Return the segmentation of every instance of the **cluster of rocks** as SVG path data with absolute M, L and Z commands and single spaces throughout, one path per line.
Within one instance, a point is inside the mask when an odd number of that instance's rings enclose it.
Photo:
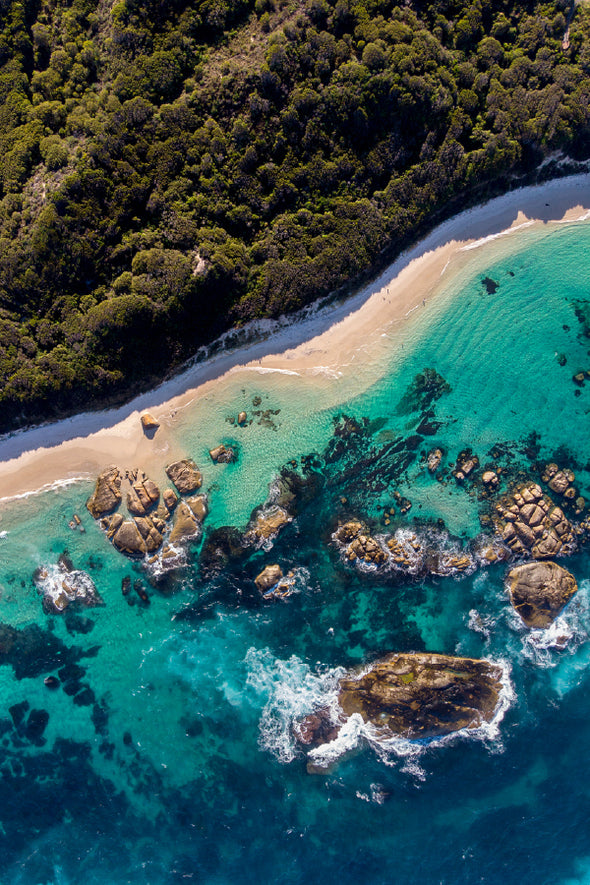
M 236 453 L 233 447 L 221 444 L 209 451 L 209 455 L 214 463 L 233 463 L 236 459 Z
M 369 564 L 381 565 L 386 562 L 388 558 L 387 554 L 378 541 L 369 535 L 361 522 L 355 521 L 350 521 L 338 527 L 333 536 L 335 541 L 345 546 L 344 556 L 351 562 L 359 560 Z
M 458 456 L 453 474 L 457 482 L 461 483 L 468 477 L 479 467 L 479 459 L 469 448 L 460 452 Z
M 92 607 L 104 604 L 91 578 L 86 572 L 74 569 L 66 557 L 60 557 L 57 565 L 43 566 L 36 569 L 33 578 L 36 588 L 43 598 L 42 602 L 43 608 L 47 613 L 63 613 L 73 602 L 85 607 Z
M 561 496 L 569 502 L 573 503 L 577 514 L 581 513 L 585 507 L 585 499 L 578 492 L 576 488 L 573 484 L 575 480 L 575 473 L 568 469 L 559 469 L 558 465 L 554 463 L 550 463 L 545 466 L 542 476 L 542 481 L 547 484 L 550 490 L 556 494 Z
M 205 495 L 197 495 L 181 500 L 179 495 L 189 495 L 199 489 L 202 483 L 202 475 L 192 459 L 183 459 L 168 466 L 165 471 L 177 489 L 167 488 L 161 493 L 156 483 L 139 470 L 127 471 L 124 479 L 129 485 L 126 500 L 128 516 L 118 511 L 123 497 L 122 491 L 123 477 L 118 467 L 109 467 L 99 475 L 94 492 L 87 503 L 88 511 L 98 520 L 116 549 L 129 556 L 139 556 L 158 553 L 162 563 L 174 563 L 179 555 L 175 545 L 199 535 L 202 523 L 207 513 L 207 500 Z
M 493 521 L 497 532 L 515 555 L 530 555 L 537 560 L 571 553 L 575 545 L 575 537 L 574 528 L 561 509 L 549 496 L 543 494 L 541 487 L 535 483 L 527 483 L 518 488 L 496 505 Z
M 469 549 L 462 548 L 456 543 L 451 542 L 447 533 L 432 529 L 420 534 L 408 529 L 399 529 L 382 541 L 371 536 L 366 526 L 361 521 L 353 520 L 339 526 L 331 537 L 343 551 L 344 558 L 352 563 L 385 566 L 412 577 L 443 576 L 472 573 L 479 567 L 510 559 L 510 550 L 498 539 L 481 538 Z
M 382 658 L 360 673 L 348 673 L 339 680 L 337 721 L 327 708 L 315 711 L 296 724 L 294 731 L 299 742 L 307 746 L 317 746 L 336 737 L 340 728 L 349 717 L 358 713 L 365 724 L 370 724 L 382 740 L 396 736 L 414 739 L 439 737 L 462 729 L 473 729 L 492 721 L 499 703 L 503 676 L 501 667 L 485 660 L 427 653 L 395 653 Z

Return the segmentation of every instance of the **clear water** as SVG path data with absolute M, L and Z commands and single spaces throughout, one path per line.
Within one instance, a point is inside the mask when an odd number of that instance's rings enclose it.
M 315 454 L 315 486 L 273 546 L 207 571 L 195 546 L 190 566 L 172 580 L 148 586 L 150 605 L 130 604 L 120 591 L 123 576 L 147 578 L 142 566 L 116 554 L 84 508 L 91 484 L 82 483 L 0 505 L 0 674 L 3 708 L 0 718 L 0 882 L 13 883 L 308 883 L 335 876 L 344 883 L 574 883 L 590 881 L 590 779 L 586 762 L 590 749 L 590 557 L 584 549 L 566 562 L 581 587 L 557 626 L 571 638 L 563 651 L 521 627 L 502 590 L 506 566 L 493 566 L 469 576 L 398 582 L 378 572 L 362 574 L 342 562 L 329 537 L 339 518 L 361 516 L 377 533 L 385 531 L 382 508 L 394 505 L 396 491 L 412 500 L 412 509 L 390 527 L 442 520 L 450 533 L 464 542 L 480 533 L 483 504 L 471 488 L 431 479 L 422 455 L 439 445 L 449 463 L 470 446 L 482 462 L 503 465 L 507 482 L 536 472 L 535 463 L 555 458 L 574 467 L 577 487 L 590 499 L 590 383 L 578 389 L 571 375 L 590 366 L 587 341 L 573 307 L 590 288 L 590 223 L 580 223 L 520 232 L 463 254 L 442 278 L 443 289 L 403 329 L 384 325 L 338 376 L 325 368 L 310 376 L 237 372 L 177 417 L 178 439 L 202 468 L 211 507 L 204 538 L 224 525 L 244 529 L 253 508 L 265 501 L 274 477 L 294 459 L 299 475 L 308 476 L 300 458 Z M 291 724 L 332 693 L 339 673 L 391 651 L 424 650 L 489 657 L 509 667 L 512 690 L 504 716 L 493 728 L 424 745 L 401 742 L 386 748 L 351 739 L 352 749 L 326 774 L 307 774 L 305 754 L 293 743 Z M 65 548 L 76 566 L 92 575 L 106 606 L 65 616 L 45 615 L 31 576 L 38 565 L 54 563 Z M 269 561 L 300 569 L 298 591 L 281 603 L 262 601 L 252 579 Z M 423 433 L 424 404 L 407 394 L 418 372 L 434 368 L 452 388 L 431 403 L 430 434 Z M 236 465 L 212 465 L 207 450 L 219 440 L 238 443 L 240 457 Z M 365 428 L 336 447 L 334 419 L 346 414 Z M 40 737 L 26 729 L 30 710 L 45 710 L 50 718 Z M 229 421 L 244 407 L 253 421 L 242 429 Z M 74 511 L 82 517 L 85 534 L 68 529 Z M 43 678 L 60 673 L 61 687 L 51 691 Z M 13 722 L 21 703 L 30 704 L 19 728 Z M 487 276 L 498 284 L 492 294 L 481 281 Z M 414 437 L 414 448 L 394 443 Z

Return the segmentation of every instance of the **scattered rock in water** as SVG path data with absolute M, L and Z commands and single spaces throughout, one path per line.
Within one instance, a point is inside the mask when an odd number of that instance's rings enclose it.
M 245 411 L 241 411 L 238 416 L 237 423 L 241 426 L 245 425 L 247 421 L 247 414 Z
M 499 484 L 499 478 L 495 471 L 491 470 L 485 470 L 481 477 L 483 485 L 491 489 L 496 489 Z
M 88 607 L 98 606 L 104 604 L 90 576 L 83 571 L 67 568 L 61 561 L 57 566 L 41 566 L 35 571 L 33 579 L 38 592 L 43 596 L 43 609 L 48 613 L 62 613 L 70 604 L 75 603 Z
M 45 677 L 44 682 L 45 686 L 50 689 L 54 690 L 60 687 L 60 681 L 55 675 L 52 675 Z
M 121 583 L 122 595 L 127 596 L 131 589 L 131 578 L 128 576 L 124 576 Z
M 495 528 L 515 555 L 531 554 L 535 559 L 546 559 L 571 553 L 575 545 L 573 527 L 562 511 L 549 496 L 543 494 L 541 487 L 535 483 L 527 483 L 517 489 L 496 505 L 494 519 Z
M 473 471 L 479 467 L 479 458 L 473 454 L 471 449 L 465 449 L 459 453 L 453 474 L 458 483 L 462 482 L 473 473 Z
M 551 561 L 524 563 L 515 567 L 508 572 L 506 583 L 514 608 L 528 627 L 544 628 L 550 625 L 577 591 L 576 579 L 565 569 Z
M 573 493 L 567 494 L 572 484 L 575 480 L 575 473 L 569 469 L 560 470 L 556 463 L 549 463 L 545 468 L 542 477 L 543 482 L 547 483 L 550 489 L 557 494 L 562 495 L 566 495 L 570 498 L 575 498 L 577 493 L 573 489 Z
M 443 452 L 439 447 L 430 451 L 427 456 L 427 468 L 430 473 L 433 474 L 439 469 L 443 456 Z
M 231 447 L 222 444 L 209 451 L 211 459 L 216 463 L 233 463 L 236 459 L 235 450 Z
M 276 586 L 283 577 L 283 572 L 280 566 L 276 564 L 271 565 L 267 565 L 264 569 L 255 579 L 255 583 L 260 592 L 264 594 Z
M 120 489 L 122 480 L 120 472 L 117 467 L 111 466 L 102 472 L 97 478 L 94 492 L 87 502 L 87 508 L 93 517 L 97 519 L 114 510 L 118 507 L 121 501 L 122 497 Z
M 334 723 L 329 711 L 325 709 L 321 709 L 309 714 L 293 726 L 293 732 L 296 739 L 299 743 L 305 746 L 318 746 L 322 744 L 330 742 L 338 737 L 340 725 Z
M 153 434 L 159 428 L 160 424 L 149 412 L 146 412 L 141 415 L 141 424 L 144 431 L 147 435 Z
M 376 565 L 380 565 L 387 561 L 387 555 L 377 540 L 369 535 L 362 523 L 355 521 L 349 521 L 337 529 L 333 537 L 339 544 L 346 545 L 344 555 L 350 562 L 359 561 Z
M 182 459 L 166 467 L 166 473 L 181 494 L 187 494 L 196 490 L 202 486 L 202 475 L 194 461 L 191 459 Z
M 286 525 L 293 520 L 285 509 L 277 505 L 272 505 L 257 509 L 251 519 L 243 538 L 244 544 L 248 546 L 252 545 L 261 546 L 272 540 L 277 533 Z
M 137 578 L 134 582 L 133 587 L 138 596 L 143 603 L 148 604 L 150 603 L 150 599 L 141 580 Z
M 435 738 L 463 729 L 474 729 L 492 721 L 497 709 L 502 688 L 503 668 L 486 660 L 427 653 L 394 653 L 380 659 L 359 675 L 352 673 L 340 678 L 338 700 L 342 714 L 338 722 L 331 721 L 327 710 L 316 712 L 302 720 L 295 731 L 303 744 L 316 746 L 333 738 L 332 728 L 342 726 L 347 718 L 359 713 L 365 723 L 371 725 L 382 740 L 397 736 L 412 740 Z

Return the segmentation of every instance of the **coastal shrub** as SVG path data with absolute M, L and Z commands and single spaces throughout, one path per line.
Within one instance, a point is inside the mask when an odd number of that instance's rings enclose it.
M 395 254 L 442 217 L 532 174 L 542 160 L 558 149 L 580 160 L 590 156 L 590 112 L 586 92 L 590 65 L 590 10 L 578 4 L 571 23 L 569 49 L 561 47 L 567 12 L 566 4 L 455 0 L 450 4 L 395 3 L 391 0 L 197 0 L 121 0 L 99 15 L 94 0 L 66 4 L 45 0 L 32 4 L 8 0 L 0 5 L 0 318 L 8 324 L 0 348 L 0 430 L 105 397 L 118 398 L 170 369 L 232 323 L 291 310 L 344 286 Z

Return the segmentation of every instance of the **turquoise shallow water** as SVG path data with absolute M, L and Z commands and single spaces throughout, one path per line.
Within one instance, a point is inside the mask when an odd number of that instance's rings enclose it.
M 444 524 L 458 545 L 480 534 L 487 507 L 476 486 L 434 481 L 425 468 L 424 454 L 438 445 L 447 464 L 470 446 L 482 463 L 503 467 L 504 485 L 538 473 L 536 465 L 553 459 L 576 470 L 576 487 L 590 499 L 590 382 L 578 387 L 571 376 L 590 367 L 587 338 L 578 317 L 590 287 L 590 223 L 526 230 L 465 253 L 443 278 L 444 287 L 404 329 L 388 328 L 340 379 L 238 372 L 180 415 L 178 434 L 187 453 L 200 464 L 211 510 L 187 568 L 159 583 L 112 548 L 83 506 L 93 485 L 83 482 L 0 506 L 0 688 L 4 702 L 0 720 L 0 881 L 10 883 L 316 882 L 334 874 L 344 883 L 573 883 L 590 879 L 589 695 L 590 557 L 584 548 L 566 561 L 580 587 L 559 623 L 569 638 L 565 651 L 525 631 L 507 603 L 501 563 L 462 577 L 393 580 L 390 574 L 345 566 L 329 537 L 339 519 L 354 516 L 367 520 L 374 534 L 387 531 L 382 510 L 396 507 L 390 528 Z M 330 771 L 312 776 L 292 736 L 292 723 L 328 697 L 342 671 L 393 651 L 425 651 L 490 657 L 511 673 L 503 714 L 492 727 L 427 744 L 400 742 L 386 748 L 361 739 Z M 243 530 L 253 508 L 265 501 L 274 478 L 293 461 L 302 484 L 295 520 L 265 549 L 222 560 L 216 553 L 232 526 Z M 55 564 L 65 548 L 76 567 L 91 575 L 106 605 L 59 616 L 45 614 L 31 576 L 38 565 Z M 296 592 L 281 603 L 262 601 L 252 579 L 270 561 L 299 571 Z M 219 439 L 238 445 L 236 465 L 213 465 L 206 452 Z M 124 576 L 144 580 L 151 604 L 120 592 Z M 421 390 L 415 379 L 428 367 L 451 388 Z M 253 422 L 242 428 L 230 422 L 243 407 Z M 81 515 L 84 534 L 67 527 L 73 512 Z M 47 675 L 58 675 L 60 687 L 51 691 L 43 683 Z M 396 492 L 413 503 L 402 517 Z M 354 420 L 343 435 L 343 414 Z

